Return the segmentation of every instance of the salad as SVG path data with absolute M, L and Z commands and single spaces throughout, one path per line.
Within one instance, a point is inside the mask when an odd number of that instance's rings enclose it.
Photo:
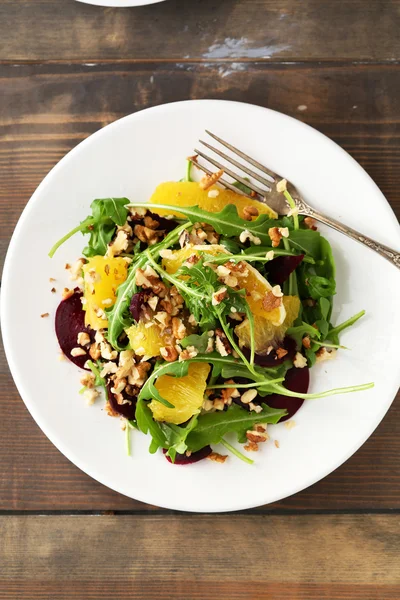
M 285 421 L 288 428 L 295 424 L 291 419 L 305 400 L 368 389 L 372 383 L 308 394 L 309 372 L 316 362 L 333 359 L 340 346 L 339 334 L 363 316 L 364 310 L 340 325 L 331 324 L 332 305 L 336 289 L 334 260 L 329 242 L 318 232 L 314 220 L 299 216 L 283 179 L 276 188 L 284 194 L 291 207 L 289 215 L 281 218 L 266 204 L 218 186 L 222 171 L 193 182 L 191 175 L 195 163 L 189 160 L 185 180 L 159 184 L 148 203 L 132 203 L 126 198 L 95 199 L 91 205 L 92 214 L 55 244 L 49 255 L 77 232 L 90 236 L 80 258 L 66 266 L 74 283 L 71 289 L 65 288 L 55 319 L 56 334 L 63 354 L 83 370 L 81 393 L 90 405 L 105 394 L 107 415 L 123 418 L 129 452 L 129 433 L 135 429 L 150 437 L 149 453 L 163 452 L 170 462 L 184 465 L 207 457 L 223 464 L 230 453 L 250 464 L 252 456 L 269 438 L 267 425 Z M 233 444 L 235 437 L 243 446 L 240 452 Z M 225 454 L 215 451 L 216 444 L 225 448 Z M 251 190 L 240 184 L 236 185 L 248 194 Z

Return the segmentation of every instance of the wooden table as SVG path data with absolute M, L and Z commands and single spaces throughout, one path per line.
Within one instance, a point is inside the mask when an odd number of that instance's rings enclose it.
M 244 101 L 276 109 L 307 122 L 334 139 L 362 164 L 384 192 L 398 217 L 400 213 L 400 36 L 400 0 L 169 0 L 162 4 L 132 9 L 105 9 L 67 0 L 0 0 L 0 254 L 3 261 L 11 233 L 25 204 L 41 180 L 63 155 L 91 133 L 120 117 L 149 106 L 190 98 L 219 98 Z M 18 396 L 2 354 L 0 368 L 0 598 L 33 599 L 220 599 L 319 600 L 323 599 L 396 600 L 400 597 L 399 521 L 400 501 L 400 410 L 398 400 L 370 439 L 346 464 L 310 489 L 278 503 L 238 514 L 208 516 L 179 514 L 148 506 L 119 495 L 98 484 L 69 463 L 40 431 Z M 21 340 L 21 351 L 29 352 L 30 340 Z

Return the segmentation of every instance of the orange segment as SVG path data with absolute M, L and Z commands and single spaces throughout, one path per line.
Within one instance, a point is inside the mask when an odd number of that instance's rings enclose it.
M 160 348 L 166 346 L 174 344 L 172 335 L 163 334 L 159 326 L 155 323 L 151 323 L 149 327 L 145 327 L 145 322 L 139 322 L 126 330 L 129 340 L 131 348 L 138 356 L 146 356 L 150 358 L 160 355 Z
M 150 199 L 150 203 L 163 204 L 168 204 L 179 207 L 197 206 L 209 212 L 220 212 L 227 204 L 233 204 L 237 207 L 239 216 L 243 218 L 243 210 L 245 207 L 252 206 L 257 208 L 259 214 L 266 214 L 275 219 L 278 215 L 267 205 L 256 200 L 249 199 L 237 193 L 214 186 L 206 190 L 202 190 L 197 182 L 167 182 L 159 185 Z M 156 213 L 162 215 L 172 214 L 183 218 L 185 216 L 176 211 L 157 209 Z M 219 194 L 215 197 L 210 197 L 209 192 L 216 189 Z
M 162 397 L 174 405 L 174 408 L 168 408 L 156 400 L 152 400 L 149 405 L 155 420 L 178 424 L 184 423 L 200 410 L 203 403 L 206 382 L 210 369 L 210 365 L 203 363 L 190 363 L 187 375 L 179 378 L 168 375 L 164 375 L 157 379 L 155 386 Z
M 128 264 L 123 258 L 109 258 L 102 256 L 94 256 L 83 266 L 84 278 L 84 297 L 86 301 L 84 305 L 85 313 L 85 324 L 90 326 L 94 329 L 106 328 L 108 325 L 104 310 L 110 307 L 115 303 L 116 297 L 115 291 L 120 284 L 126 280 Z
M 283 303 L 286 314 L 284 321 L 281 325 L 275 326 L 267 315 L 273 314 L 264 312 L 264 316 L 259 315 L 255 317 L 255 351 L 258 353 L 266 352 L 267 348 L 274 342 L 280 342 L 283 338 L 287 329 L 292 326 L 298 315 L 300 307 L 300 299 L 296 296 L 283 296 Z M 250 329 L 248 320 L 246 318 L 243 322 L 236 326 L 235 331 L 239 341 L 239 345 L 250 348 Z

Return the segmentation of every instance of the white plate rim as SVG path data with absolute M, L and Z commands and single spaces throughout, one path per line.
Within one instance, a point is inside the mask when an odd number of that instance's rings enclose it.
M 42 190 L 64 165 L 68 158 L 75 155 L 91 144 L 95 143 L 97 138 L 106 128 L 109 132 L 113 127 L 119 127 L 124 121 L 139 118 L 141 114 L 153 111 L 163 111 L 174 105 L 205 103 L 231 104 L 244 105 L 253 110 L 266 111 L 277 114 L 282 118 L 293 121 L 299 126 L 312 131 L 314 135 L 319 136 L 345 155 L 347 159 L 353 162 L 381 198 L 382 204 L 381 208 L 386 210 L 397 226 L 398 240 L 400 244 L 400 226 L 390 205 L 374 181 L 355 159 L 331 139 L 312 127 L 290 116 L 275 110 L 241 102 L 211 99 L 198 99 L 173 102 L 150 107 L 123 117 L 95 132 L 72 149 L 53 167 L 38 186 L 22 212 L 11 239 L 4 264 L 2 292 L 0 299 L 0 311 L 5 351 L 12 376 L 23 401 L 36 422 L 48 438 L 64 456 L 80 469 L 94 479 L 109 488 L 128 497 L 132 498 L 121 486 L 111 486 L 96 468 L 86 464 L 85 460 L 78 456 L 59 439 L 56 434 L 44 425 L 41 415 L 25 391 L 23 383 L 16 375 L 17 367 L 8 350 L 11 332 L 4 317 L 7 311 L 7 297 L 3 290 L 7 288 L 7 282 L 11 275 L 10 265 L 13 248 L 17 242 L 19 230 L 23 225 L 31 209 L 39 199 Z M 335 467 L 322 470 L 319 475 L 310 477 L 304 484 L 283 497 L 278 493 L 267 500 L 268 504 L 281 500 L 302 491 L 321 480 L 334 471 L 350 458 L 366 441 L 376 429 L 391 406 L 400 385 L 400 372 L 394 377 L 390 395 L 392 399 L 383 405 L 379 414 L 373 424 L 368 428 L 367 432 L 356 441 L 350 449 L 343 453 L 337 458 Z M 207 509 L 207 513 L 222 512 L 229 512 L 248 509 L 261 505 L 248 502 L 244 502 L 233 507 L 224 508 L 217 506 Z M 189 508 L 185 505 L 180 506 L 175 503 L 171 504 L 157 501 L 157 505 L 163 508 L 191 512 L 204 512 L 200 506 Z M 148 504 L 150 500 L 135 491 L 135 499 Z
M 98 6 L 120 8 L 126 8 L 131 7 L 144 6 L 162 2 L 166 0 L 76 0 L 79 2 Z

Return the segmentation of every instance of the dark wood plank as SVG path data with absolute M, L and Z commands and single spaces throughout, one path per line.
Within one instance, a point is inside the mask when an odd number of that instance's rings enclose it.
M 0 522 L 0 537 L 6 542 L 0 545 L 0 598 L 13 598 L 35 600 L 83 598 L 110 599 L 117 598 L 179 600 L 201 600 L 257 598 L 272 600 L 369 600 L 393 600 L 400 596 L 400 568 L 399 564 L 400 538 L 400 516 L 263 516 L 175 517 L 164 515 L 159 517 L 1 517 Z
M 400 151 L 398 129 L 398 97 L 400 89 L 400 68 L 396 66 L 379 67 L 328 65 L 278 65 L 252 64 L 245 69 L 224 65 L 225 77 L 221 77 L 220 66 L 207 66 L 191 63 L 173 71 L 168 64 L 146 64 L 115 65 L 33 65 L 16 68 L 4 65 L 0 67 L 0 224 L 0 253 L 3 260 L 9 239 L 22 208 L 44 175 L 68 150 L 100 127 L 130 112 L 162 102 L 187 98 L 216 97 L 251 102 L 280 110 L 308 122 L 333 138 L 353 154 L 375 179 L 400 215 Z M 4 357 L 0 357 L 0 509 L 31 510 L 100 510 L 151 509 L 104 488 L 77 470 L 46 439 L 29 416 L 13 385 Z M 355 456 L 328 478 L 310 489 L 267 509 L 400 509 L 400 408 L 397 402 L 373 436 Z M 305 111 L 297 110 L 300 105 L 308 106 Z
M 71 1 L 49 0 L 0 0 L 0 60 L 45 60 L 66 59 L 91 60 L 124 58 L 145 59 L 153 58 L 168 59 L 196 58 L 210 60 L 243 58 L 273 60 L 322 60 L 339 59 L 391 61 L 400 59 L 400 42 L 398 30 L 400 0 L 334 0 L 302 0 L 301 6 L 297 0 L 171 0 L 161 4 L 124 10 L 96 7 Z

